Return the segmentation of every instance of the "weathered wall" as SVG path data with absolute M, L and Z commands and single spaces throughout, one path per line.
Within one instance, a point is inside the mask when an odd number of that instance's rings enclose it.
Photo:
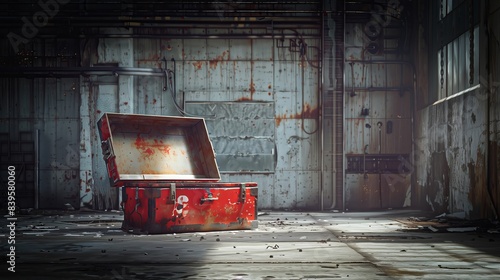
M 464 212 L 471 217 L 484 217 L 490 209 L 486 191 L 486 152 L 487 134 L 486 115 L 488 103 L 478 90 L 429 107 L 419 111 L 418 135 L 417 148 L 418 160 L 417 167 L 419 171 L 417 180 L 420 188 L 425 189 L 425 200 L 433 211 L 450 213 L 459 212 Z
M 491 3 L 492 7 L 488 7 L 482 2 L 480 16 L 487 18 L 481 19 L 479 27 L 479 46 L 475 46 L 479 51 L 479 75 L 479 88 L 429 105 L 436 100 L 438 86 L 430 82 L 429 92 L 423 87 L 419 87 L 419 105 L 422 109 L 417 112 L 415 154 L 416 152 L 416 186 L 420 208 L 429 209 L 437 213 L 461 213 L 467 218 L 493 218 L 497 216 L 500 198 L 498 191 L 498 124 L 499 120 L 498 109 L 497 71 L 498 61 L 498 40 L 495 34 L 499 23 L 494 15 L 489 15 L 484 11 L 495 11 L 498 4 Z M 424 32 L 419 33 L 419 46 L 427 45 L 427 34 L 432 34 L 433 30 L 424 23 L 417 27 Z M 417 52 L 417 60 L 425 60 L 427 54 L 425 48 L 419 48 Z M 425 75 L 419 75 L 418 84 L 427 84 Z M 425 69 L 419 62 L 419 73 Z M 432 60 L 433 53 L 428 53 Z
M 321 175 L 319 87 L 320 83 L 320 18 L 321 2 L 313 0 L 282 2 L 194 3 L 160 1 L 153 6 L 140 3 L 119 5 L 112 1 L 90 1 L 60 6 L 56 16 L 50 18 L 50 24 L 43 24 L 21 44 L 13 49 L 6 35 L 1 38 L 0 66 L 21 67 L 18 72 L 10 73 L 5 67 L 0 70 L 12 77 L 1 82 L 2 98 L 15 109 L 1 107 L 2 139 L 17 140 L 13 135 L 19 130 L 32 132 L 40 128 L 40 194 L 41 208 L 59 208 L 68 203 L 101 209 L 118 208 L 120 201 L 119 190 L 110 189 L 95 123 L 104 112 L 132 113 L 162 115 L 181 115 L 174 103 L 174 99 L 185 110 L 194 114 L 217 111 L 217 117 L 207 117 L 225 181 L 258 181 L 260 188 L 260 208 L 320 208 Z M 94 73 L 98 67 L 127 67 L 172 70 L 175 74 L 172 85 L 162 76 L 125 73 Z M 20 5 L 0 28 L 3 35 L 13 31 L 22 33 L 22 21 L 15 18 L 39 12 L 37 5 Z M 173 85 L 176 89 L 174 98 L 169 88 Z M 107 19 L 99 23 L 96 18 Z M 14 29 L 8 24 L 17 24 Z
M 500 38 L 500 3 L 495 1 L 490 1 L 490 7 L 485 7 L 489 13 L 484 13 L 487 15 L 488 47 L 489 52 L 486 56 L 488 71 L 489 83 L 488 81 L 489 97 L 488 103 L 489 107 L 489 129 L 487 161 L 488 166 L 487 189 L 487 202 L 490 207 L 496 209 L 494 215 L 497 219 L 500 211 L 500 121 L 500 46 L 499 42 Z
M 81 175 L 86 177 L 81 186 L 81 195 L 85 198 L 82 203 L 97 203 L 96 208 L 115 208 L 118 201 L 116 191 L 110 190 L 94 122 L 105 112 L 122 112 L 161 115 L 182 115 L 175 107 L 171 89 L 175 85 L 177 103 L 186 111 L 187 115 L 205 117 L 224 181 L 256 181 L 259 185 L 259 208 L 319 208 L 320 190 L 320 171 L 318 95 L 319 71 L 316 67 L 319 58 L 314 48 L 318 47 L 320 40 L 304 39 L 308 46 L 309 62 L 297 53 L 289 51 L 288 47 L 277 47 L 274 39 L 101 39 L 98 43 L 97 64 L 114 63 L 120 67 L 161 68 L 175 71 L 175 84 L 169 85 L 164 91 L 165 81 L 164 77 L 134 76 L 124 82 L 119 78 L 96 78 L 82 88 L 82 119 L 90 123 L 83 125 L 82 133 L 83 145 L 91 149 L 81 160 Z
M 349 210 L 365 210 L 411 207 L 411 174 L 410 170 L 412 147 L 412 121 L 413 115 L 412 104 L 414 96 L 413 83 L 414 68 L 406 55 L 402 37 L 407 31 L 401 22 L 406 19 L 403 14 L 398 14 L 390 20 L 346 24 L 345 51 L 346 64 L 344 69 L 345 89 L 345 109 L 344 151 L 347 162 L 345 180 L 345 207 Z M 377 38 L 369 38 L 367 34 L 368 24 L 376 24 L 380 30 Z M 370 49 L 370 44 L 376 44 L 379 50 Z M 378 16 L 374 12 L 373 17 Z
M 0 118 L 2 138 L 2 153 L 1 162 L 2 166 L 12 165 L 16 166 L 19 190 L 16 195 L 19 207 L 62 208 L 68 203 L 74 207 L 79 207 L 78 187 L 80 178 L 78 173 L 79 167 L 79 80 L 75 78 L 44 78 L 24 77 L 20 78 L 2 77 L 0 81 Z M 32 42 L 32 52 L 24 52 L 15 57 L 17 65 L 24 67 L 45 65 L 53 67 L 74 66 L 77 60 L 74 50 L 76 40 L 39 39 Z M 6 63 L 5 55 L 11 47 L 4 38 L 1 43 L 3 52 L 2 64 Z M 39 147 L 35 146 L 37 130 L 39 134 Z M 34 162 L 38 156 L 39 163 Z M 34 172 L 38 166 L 38 172 Z

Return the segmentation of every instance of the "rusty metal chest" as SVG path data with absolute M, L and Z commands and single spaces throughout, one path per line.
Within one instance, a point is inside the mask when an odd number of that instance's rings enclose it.
M 111 187 L 122 187 L 122 204 L 124 212 L 123 230 L 147 233 L 164 233 L 198 231 L 250 229 L 257 225 L 257 206 L 258 188 L 256 182 L 220 182 L 220 175 L 215 158 L 215 154 L 206 127 L 204 119 L 179 117 L 129 114 L 105 113 L 97 123 L 101 139 L 103 156 L 106 163 Z

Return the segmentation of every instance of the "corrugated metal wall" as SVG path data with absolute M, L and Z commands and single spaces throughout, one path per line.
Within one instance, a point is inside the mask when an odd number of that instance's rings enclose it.
M 98 40 L 97 45 L 89 43 L 87 48 L 96 47 L 98 55 L 93 60 L 94 65 L 164 69 L 169 73 L 166 77 L 156 76 L 120 76 L 116 80 L 99 78 L 91 79 L 90 86 L 82 86 L 82 116 L 87 116 L 91 125 L 83 125 L 81 138 L 86 147 L 91 147 L 92 152 L 82 156 L 80 176 L 86 176 L 81 185 L 82 203 L 92 204 L 96 208 L 114 208 L 119 201 L 115 191 L 110 190 L 94 125 L 94 121 L 104 112 L 117 112 L 162 115 L 181 115 L 174 102 L 189 116 L 205 117 L 214 146 L 223 181 L 255 181 L 259 183 L 259 207 L 279 209 L 288 208 L 320 208 L 321 173 L 320 166 L 320 141 L 319 98 L 320 31 L 302 29 L 301 33 L 287 32 L 286 36 L 272 36 L 238 35 L 235 39 L 231 30 L 207 26 L 207 29 L 189 29 L 185 37 L 167 39 L 153 38 L 119 39 L 107 38 Z M 109 34 L 124 33 L 122 29 L 108 29 Z M 216 34 L 215 38 L 208 38 L 207 33 Z
M 321 129 L 319 96 L 321 49 L 321 2 L 312 1 L 214 3 L 191 1 L 170 1 L 153 6 L 97 1 L 60 5 L 48 25 L 39 28 L 26 44 L 13 46 L 7 37 L 2 39 L 3 48 L 0 65 L 17 68 L 11 78 L 3 80 L 2 99 L 22 107 L 2 109 L 2 123 L 3 141 L 18 141 L 17 130 L 40 131 L 40 169 L 38 181 L 40 208 L 62 207 L 67 203 L 102 209 L 119 208 L 119 191 L 110 189 L 95 124 L 103 112 L 112 112 L 169 115 L 180 115 L 178 107 L 194 114 L 210 114 L 207 118 L 225 181 L 257 181 L 260 186 L 260 208 L 319 208 L 321 184 Z M 115 73 L 95 74 L 97 67 L 132 67 L 136 69 L 171 70 L 165 76 Z M 19 24 L 18 20 L 9 17 L 0 27 L 5 34 L 12 31 L 11 24 Z M 32 6 L 12 10 L 20 15 L 36 13 L 39 6 Z M 93 16 L 106 20 L 98 25 Z M 83 34 L 84 38 L 70 39 L 76 34 Z M 22 34 L 22 24 L 13 31 Z M 30 76 L 26 83 L 23 78 L 27 72 Z M 13 9 L 11 3 L 6 3 L 6 9 Z M 28 192 L 36 193 L 34 185 Z M 3 164 L 11 159 L 5 157 Z
M 5 135 L 2 139 L 2 168 L 13 164 L 18 171 L 18 186 L 17 195 L 19 207 L 28 208 L 37 206 L 41 208 L 61 208 L 68 203 L 74 207 L 79 207 L 79 200 L 78 188 L 80 179 L 79 172 L 79 136 L 80 124 L 79 111 L 80 103 L 79 80 L 74 78 L 37 78 L 33 77 L 17 78 L 11 78 L 3 77 L 0 82 L 2 86 L 0 93 L 2 101 L 1 106 L 1 132 Z M 8 57 L 2 56 L 2 65 L 7 60 L 16 59 L 18 65 L 25 67 L 46 65 L 53 67 L 74 66 L 78 58 L 74 51 L 76 40 L 36 39 L 30 45 L 32 51 L 21 53 L 15 57 Z M 11 49 L 7 40 L 2 40 L 3 50 Z
M 21 172 L 30 172 L 29 179 L 30 185 L 25 189 L 19 188 L 20 207 L 26 208 L 35 206 L 36 188 L 39 189 L 39 207 L 43 208 L 62 207 L 68 202 L 75 207 L 79 206 L 78 187 L 80 178 L 78 173 L 79 165 L 79 91 L 77 79 L 5 79 L 1 79 L 3 85 L 10 85 L 3 88 L 1 92 L 3 101 L 1 111 L 5 114 L 2 118 L 2 133 L 9 135 L 3 139 L 3 149 L 7 149 L 6 142 L 19 143 L 19 148 L 13 146 L 9 147 L 11 157 L 2 158 L 2 165 L 13 165 Z M 35 178 L 35 159 L 38 155 L 39 179 Z M 42 148 L 35 150 L 36 130 L 39 131 L 39 144 Z M 21 155 L 31 151 L 29 158 Z M 17 158 L 15 153 L 21 153 Z
M 135 42 L 137 66 L 159 64 L 158 60 L 165 56 L 169 69 L 173 69 L 173 57 L 176 67 L 175 71 L 177 96 L 186 103 L 185 109 L 188 114 L 206 117 L 208 126 L 224 181 L 237 181 L 250 180 L 259 182 L 261 194 L 259 204 L 262 208 L 318 208 L 319 202 L 320 178 L 318 140 L 318 70 L 312 66 L 318 65 L 318 53 L 313 53 L 309 63 L 297 54 L 288 50 L 288 46 L 292 41 L 287 39 L 281 47 L 277 46 L 279 39 L 179 39 L 163 40 L 139 39 Z M 173 107 L 171 92 L 162 90 L 164 82 L 162 78 L 142 77 L 135 80 L 136 103 L 137 113 L 179 115 Z M 305 40 L 311 52 L 319 45 L 319 40 Z

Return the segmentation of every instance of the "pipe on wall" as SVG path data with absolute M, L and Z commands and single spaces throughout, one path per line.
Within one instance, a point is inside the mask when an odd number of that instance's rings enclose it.
M 34 170 L 35 174 L 34 179 L 34 209 L 39 209 L 39 189 L 40 177 L 39 173 L 40 165 L 40 131 L 39 129 L 35 129 L 35 144 L 34 142 L 35 148 L 34 146 L 35 154 L 35 166 Z
M 318 126 L 320 130 L 320 134 L 319 138 L 320 144 L 320 149 L 318 154 L 320 159 L 320 210 L 323 211 L 324 209 L 324 173 L 325 175 L 324 166 L 324 154 L 323 156 L 324 146 L 323 111 L 323 104 L 322 100 L 323 92 L 324 74 L 323 76 L 324 58 L 324 16 L 326 11 L 325 4 L 322 5 L 321 22 L 321 46 L 320 59 L 320 63 L 318 64 L 320 68 L 318 72 L 318 80 L 319 82 L 318 87 L 319 97 L 320 101 L 318 102 L 319 112 L 319 122 Z
M 124 67 L 105 67 L 99 66 L 97 67 L 0 67 L 0 74 L 4 76 L 24 76 L 22 77 L 31 76 L 54 77 L 74 77 L 91 75 L 112 76 L 126 75 L 139 76 L 155 76 L 164 77 L 164 72 L 160 68 L 146 68 Z
M 331 146 L 332 152 L 332 177 L 331 181 L 332 185 L 332 202 L 328 209 L 334 209 L 336 206 L 337 198 L 336 193 L 337 195 L 336 188 L 337 188 L 336 181 L 336 164 L 335 143 L 336 127 L 334 122 L 334 118 L 332 118 L 332 142 Z M 329 32 L 329 36 L 332 41 L 331 60 L 332 66 L 330 75 L 334 80 L 335 76 L 335 54 L 336 54 L 335 50 L 336 46 L 335 35 L 336 22 L 332 19 L 330 15 L 333 10 L 336 6 L 336 0 L 331 0 L 330 8 L 331 10 L 328 16 L 328 26 L 330 30 Z M 332 106 L 332 110 L 335 110 L 335 93 Z

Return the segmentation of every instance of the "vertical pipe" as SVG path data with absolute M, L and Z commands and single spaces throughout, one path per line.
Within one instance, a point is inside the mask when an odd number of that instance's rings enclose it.
M 328 16 L 328 20 L 329 36 L 332 42 L 331 54 L 331 58 L 330 62 L 331 66 L 331 73 L 329 73 L 331 77 L 333 82 L 332 87 L 333 92 L 332 97 L 332 118 L 331 123 L 332 127 L 331 138 L 331 149 L 332 157 L 331 155 L 332 169 L 331 181 L 332 185 L 332 202 L 329 208 L 332 209 L 336 207 L 337 203 L 337 189 L 336 178 L 337 174 L 336 163 L 336 121 L 335 117 L 336 91 L 335 93 L 336 85 L 336 80 L 335 82 L 336 72 L 335 66 L 336 60 L 336 42 L 335 38 L 336 26 L 336 22 L 330 17 L 337 5 L 337 0 L 331 0 L 330 7 L 330 15 Z
M 381 173 L 378 174 L 379 180 L 379 205 L 382 210 L 382 186 L 381 181 L 382 175 Z M 381 144 L 382 138 L 382 122 L 378 122 L 377 127 L 378 125 L 379 133 L 379 156 L 381 153 Z M 378 164 L 380 167 L 380 158 Z M 378 171 L 380 172 L 380 170 Z
M 342 113 L 343 127 L 343 138 L 342 161 L 343 163 L 341 167 L 342 169 L 342 183 L 343 181 L 342 190 L 342 202 L 343 200 L 342 207 L 344 212 L 346 208 L 345 206 L 346 198 L 345 199 L 346 194 L 345 165 L 346 167 L 345 148 L 344 150 L 345 144 L 345 138 L 344 140 L 345 133 L 346 121 L 345 116 L 345 112 Z M 344 0 L 343 2 L 343 42 L 342 55 L 343 59 L 342 64 L 342 74 L 343 78 L 342 93 L 342 102 L 344 108 L 345 106 L 345 79 L 346 81 L 345 74 L 345 49 L 346 27 L 345 29 L 346 21 L 346 5 Z
M 34 142 L 35 140 L 34 146 L 35 144 L 35 164 L 34 168 L 35 173 L 34 184 L 34 209 L 39 209 L 39 171 L 40 163 L 39 165 L 40 160 L 40 156 L 39 155 L 40 151 L 39 140 L 39 129 L 35 129 L 35 137 Z
M 321 44 L 319 57 L 320 61 L 318 64 L 319 68 L 318 73 L 318 105 L 319 115 L 318 117 L 319 121 L 318 128 L 320 129 L 319 138 L 319 148 L 318 155 L 320 158 L 320 208 L 322 212 L 324 209 L 324 200 L 323 202 L 324 194 L 324 184 L 323 186 L 324 178 L 324 145 L 323 112 L 323 85 L 324 81 L 323 72 L 323 68 L 324 58 L 323 60 L 324 52 L 324 24 L 325 4 L 322 4 L 321 13 L 321 39 L 320 44 Z

